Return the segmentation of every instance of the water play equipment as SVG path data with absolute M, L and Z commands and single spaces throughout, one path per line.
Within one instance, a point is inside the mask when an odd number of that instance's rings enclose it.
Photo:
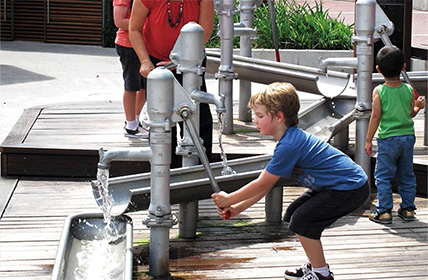
M 318 94 L 322 97 L 299 113 L 300 127 L 328 141 L 333 137 L 338 137 L 338 142 L 346 147 L 347 127 L 353 120 L 357 120 L 355 160 L 370 174 L 370 158 L 364 153 L 364 145 L 371 108 L 372 73 L 373 46 L 377 4 L 374 0 L 358 0 L 356 4 L 356 35 L 352 38 L 357 45 L 356 49 L 357 57 L 345 60 L 331 59 L 322 62 L 319 69 L 262 61 L 242 56 L 232 56 L 232 41 L 235 31 L 233 22 L 236 0 L 215 1 L 215 6 L 220 18 L 221 54 L 209 53 L 207 70 L 217 68 L 216 76 L 219 80 L 219 96 L 199 91 L 201 80 L 203 52 L 201 27 L 193 22 L 184 26 L 170 57 L 177 66 L 177 71 L 183 74 L 183 87 L 178 83 L 168 69 L 155 69 L 148 76 L 148 91 L 147 109 L 150 120 L 150 148 L 114 149 L 104 152 L 101 148 L 98 169 L 108 169 L 112 161 L 123 160 L 150 161 L 152 172 L 108 179 L 109 191 L 113 198 L 112 213 L 121 218 L 123 213 L 148 209 L 148 218 L 143 222 L 150 230 L 149 273 L 155 277 L 169 276 L 169 230 L 177 221 L 171 211 L 171 204 L 179 203 L 180 237 L 195 237 L 198 214 L 198 200 L 209 198 L 212 192 L 210 185 L 231 192 L 257 177 L 270 159 L 269 155 L 229 161 L 229 165 L 238 173 L 221 176 L 222 163 L 208 163 L 198 136 L 198 102 L 206 102 L 216 105 L 218 113 L 226 113 L 226 134 L 233 132 L 232 96 L 232 79 L 236 78 L 265 83 L 276 81 L 285 81 L 293 83 L 300 90 Z M 281 220 L 282 202 L 282 186 L 292 182 L 284 178 L 266 197 L 266 219 L 273 222 Z M 170 170 L 171 138 L 171 128 L 177 121 L 184 121 L 186 129 L 184 137 L 180 142 L 176 152 L 183 157 L 183 168 Z M 72 256 L 64 258 L 69 242 L 61 240 L 54 272 L 70 266 Z M 338 65 L 356 68 L 359 75 L 355 86 L 353 77 L 348 74 L 327 69 Z M 75 219 L 70 218 L 66 223 L 62 239 L 69 240 Z M 99 205 L 103 207 L 97 182 L 92 182 L 94 197 Z M 252 34 L 252 29 L 245 26 L 240 26 L 242 34 Z M 88 227 L 82 227 L 83 232 L 90 231 Z M 120 276 L 116 279 L 129 279 Z M 202 165 L 197 165 L 200 158 Z

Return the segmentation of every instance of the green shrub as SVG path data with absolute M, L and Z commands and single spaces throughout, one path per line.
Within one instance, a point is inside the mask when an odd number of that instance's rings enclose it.
M 321 3 L 317 3 L 312 7 L 306 3 L 299 5 L 295 1 L 275 0 L 275 11 L 279 49 L 317 49 L 342 50 L 353 49 L 351 38 L 353 34 L 353 25 L 346 25 L 341 19 L 329 17 L 328 10 L 324 10 Z M 256 9 L 254 16 L 254 25 L 257 29 L 257 33 L 258 39 L 252 42 L 253 48 L 274 48 L 273 38 L 268 5 L 264 4 Z M 216 20 L 215 29 L 207 47 L 218 48 L 220 45 L 220 39 L 217 35 L 217 25 L 218 19 L 216 15 Z M 239 39 L 234 38 L 234 47 L 239 49 Z M 239 22 L 239 12 L 235 18 L 235 22 Z

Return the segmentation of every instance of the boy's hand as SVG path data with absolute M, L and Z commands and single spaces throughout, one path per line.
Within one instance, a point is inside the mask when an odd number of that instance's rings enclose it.
M 365 145 L 365 149 L 366 153 L 370 156 L 372 156 L 372 141 L 366 140 Z
M 217 207 L 222 208 L 229 207 L 230 205 L 230 203 L 228 203 L 229 194 L 223 191 L 220 191 L 222 192 L 212 194 L 212 198 Z
M 425 106 L 424 98 L 421 96 L 419 96 L 415 101 L 415 106 L 421 109 L 423 109 Z
M 240 213 L 232 206 L 230 207 L 222 208 L 216 207 L 219 215 L 222 219 L 222 220 L 226 220 L 230 219 L 230 218 L 238 215 Z

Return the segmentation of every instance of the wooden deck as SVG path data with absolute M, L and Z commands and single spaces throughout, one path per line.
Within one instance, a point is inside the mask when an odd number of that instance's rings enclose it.
M 170 270 L 172 275 L 169 279 L 221 279 L 225 280 L 240 279 L 283 279 L 284 270 L 300 266 L 305 260 L 304 253 L 295 236 L 287 228 L 286 224 L 270 225 L 264 223 L 264 203 L 260 202 L 236 218 L 226 221 L 219 220 L 211 200 L 200 201 L 200 219 L 197 238 L 193 240 L 177 239 L 178 227 L 174 226 L 171 230 Z M 50 279 L 64 221 L 67 215 L 97 210 L 89 182 L 60 180 L 56 179 L 25 178 L 17 180 L 13 195 L 0 222 L 0 279 L 16 279 L 35 280 Z M 407 279 L 428 279 L 428 199 L 418 197 L 416 201 L 417 207 L 417 221 L 406 223 L 394 214 L 393 224 L 385 226 L 368 221 L 367 215 L 371 206 L 367 205 L 360 210 L 342 218 L 325 231 L 322 239 L 326 257 L 337 280 Z M 151 279 L 147 274 L 148 247 L 147 243 L 149 232 L 142 222 L 146 217 L 146 211 L 127 214 L 133 219 L 134 229 L 134 279 Z M 284 208 L 304 190 L 299 187 L 284 187 Z M 395 210 L 400 199 L 395 195 Z
M 104 149 L 148 146 L 148 140 L 126 138 L 123 134 L 123 111 L 122 104 L 117 101 L 104 101 L 106 102 L 78 103 L 66 103 L 26 109 L 8 136 L 1 145 L 2 168 L 1 172 L 2 176 L 26 176 L 95 177 L 98 158 L 98 149 Z M 261 137 L 253 125 L 240 122 L 236 122 L 235 127 L 236 133 L 231 137 L 223 136 L 226 151 L 232 158 L 240 155 L 263 154 L 273 150 L 274 142 L 271 137 Z M 149 171 L 149 164 L 142 162 L 117 162 L 112 165 L 112 174 L 117 176 Z M 213 152 L 219 154 L 218 135 L 214 130 L 213 141 Z

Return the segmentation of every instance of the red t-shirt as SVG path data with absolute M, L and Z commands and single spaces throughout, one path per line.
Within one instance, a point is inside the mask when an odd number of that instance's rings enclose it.
M 183 0 L 183 9 L 181 21 L 177 27 L 171 27 L 168 21 L 168 8 L 166 0 L 161 1 L 159 0 L 140 0 L 149 11 L 149 12 L 144 25 L 143 32 L 144 42 L 149 55 L 161 60 L 169 60 L 169 55 L 179 35 L 181 29 L 187 22 L 199 22 L 200 6 L 201 0 Z M 180 5 L 181 1 L 171 1 L 170 6 L 172 22 L 176 23 L 179 15 Z
M 125 30 L 119 28 L 116 34 L 115 43 L 120 46 L 132 48 L 132 45 L 129 38 L 129 31 Z M 131 0 L 113 0 L 113 6 L 126 6 L 128 10 L 126 16 L 126 18 L 130 19 L 130 4 Z

